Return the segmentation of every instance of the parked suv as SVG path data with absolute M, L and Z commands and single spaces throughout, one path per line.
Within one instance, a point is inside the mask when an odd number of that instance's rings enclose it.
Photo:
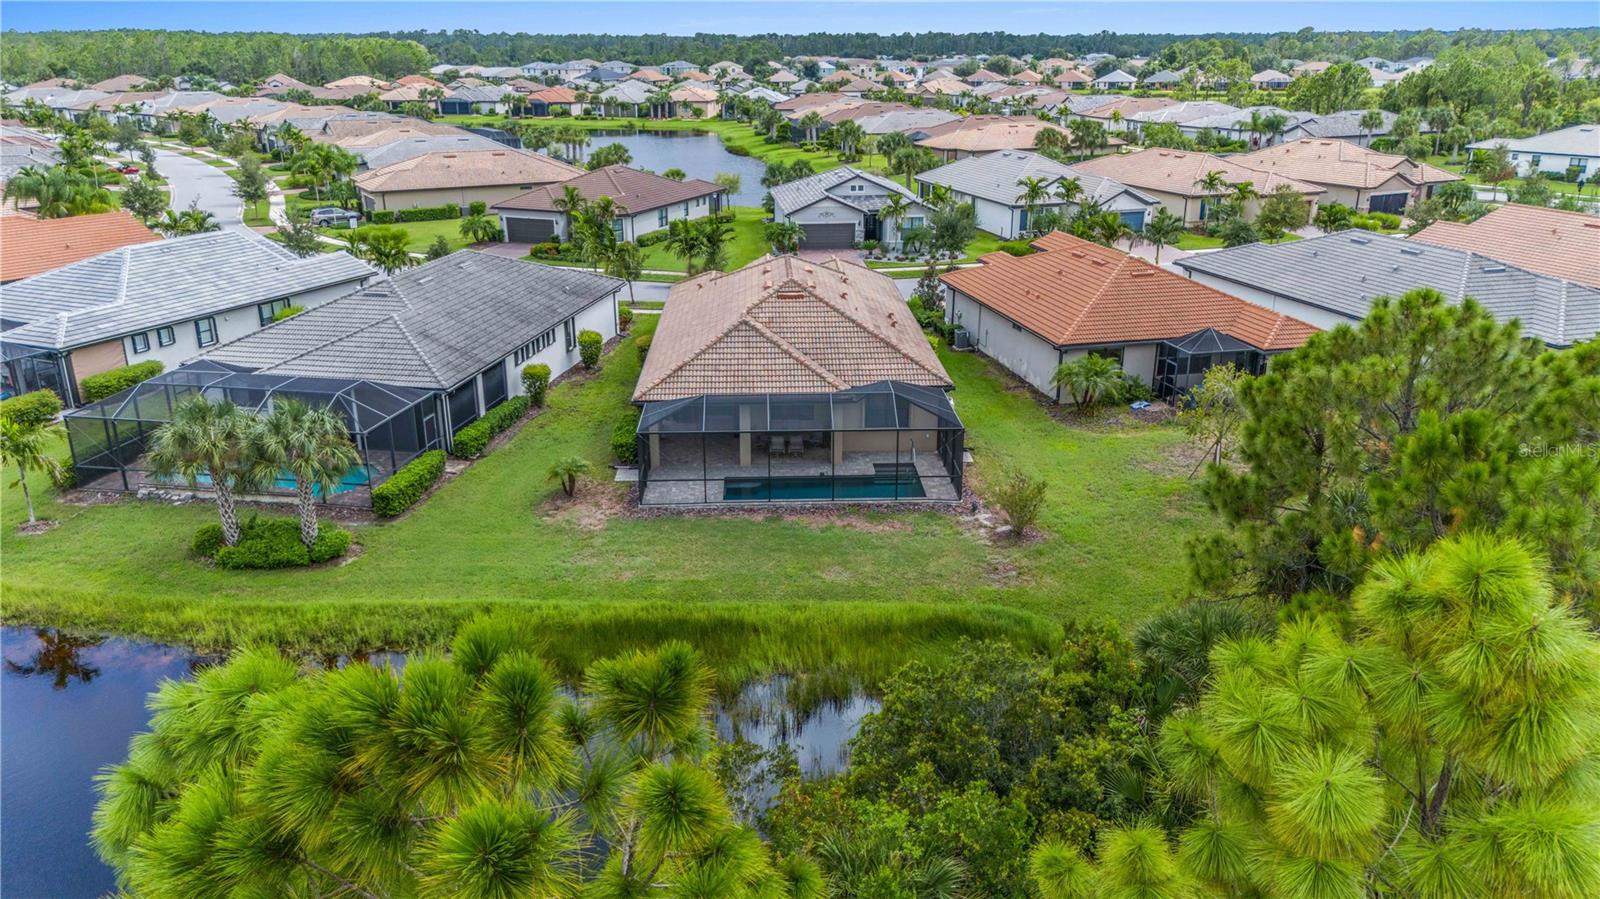
M 316 227 L 338 227 L 353 228 L 358 226 L 360 219 L 360 213 L 336 207 L 319 207 L 312 210 L 310 214 L 310 223 Z

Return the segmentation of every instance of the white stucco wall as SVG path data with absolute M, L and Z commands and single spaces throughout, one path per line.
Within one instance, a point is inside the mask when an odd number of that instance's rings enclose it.
M 1050 380 L 1060 361 L 1057 349 L 1050 343 L 1032 332 L 1022 328 L 1010 319 L 956 290 L 952 290 L 948 313 L 951 321 L 966 328 L 978 349 L 1048 396 L 1055 397 L 1055 389 Z
M 667 224 L 661 224 L 659 209 L 653 209 L 633 215 L 619 217 L 623 225 L 623 241 L 634 241 L 639 237 L 668 227 L 672 221 L 701 219 L 711 214 L 711 197 L 705 196 L 667 205 Z M 501 210 L 499 214 L 502 240 L 509 240 L 508 234 L 507 219 L 531 219 L 555 222 L 555 233 L 563 240 L 571 240 L 570 227 L 565 213 L 549 211 Z
M 1526 176 L 1535 169 L 1550 174 L 1563 174 L 1570 165 L 1585 166 L 1585 181 L 1591 180 L 1600 174 L 1600 155 L 1591 156 L 1560 154 L 1541 154 L 1524 151 L 1516 151 L 1511 154 L 1511 160 L 1520 175 Z
M 217 341 L 202 348 L 199 344 L 194 318 L 172 323 L 174 341 L 171 346 L 160 347 L 157 332 L 159 327 L 152 327 L 143 332 L 149 339 L 149 351 L 142 353 L 134 353 L 132 332 L 122 338 L 125 353 L 130 364 L 157 358 L 169 370 L 206 352 L 218 345 L 247 335 L 261 328 L 257 303 L 208 316 L 215 320 Z M 349 282 L 284 297 L 291 305 L 309 309 L 350 293 L 361 286 L 361 282 Z
M 567 349 L 562 322 L 557 324 L 553 344 L 521 363 L 514 363 L 515 350 L 501 361 L 507 367 L 508 397 L 524 394 L 521 373 L 522 368 L 531 364 L 544 364 L 550 367 L 552 380 L 580 364 L 581 356 L 577 346 Z M 608 342 L 617 336 L 617 294 L 598 300 L 575 315 L 575 335 L 585 330 L 592 330 L 601 334 L 604 341 Z M 531 333 L 523 336 L 525 340 L 533 340 L 539 334 Z
M 1303 321 L 1324 330 L 1328 330 L 1341 324 L 1354 324 L 1359 319 L 1287 298 L 1259 289 L 1239 284 L 1201 272 L 1191 272 L 1191 279 L 1245 300 Z

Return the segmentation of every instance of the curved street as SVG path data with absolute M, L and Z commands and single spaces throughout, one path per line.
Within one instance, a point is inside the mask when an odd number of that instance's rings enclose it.
M 171 195 L 170 208 L 180 212 L 195 202 L 200 209 L 210 212 L 223 227 L 244 227 L 242 216 L 242 203 L 233 193 L 234 179 L 223 170 L 200 160 L 160 148 L 155 150 L 157 171 L 167 179 Z

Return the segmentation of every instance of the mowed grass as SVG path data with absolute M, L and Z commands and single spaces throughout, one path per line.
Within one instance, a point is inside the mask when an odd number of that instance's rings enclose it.
M 24 515 L 19 490 L 6 483 L 0 513 L 4 536 L 4 621 L 103 633 L 113 631 L 215 648 L 256 640 L 324 651 L 439 645 L 463 620 L 487 611 L 529 615 L 551 635 L 552 654 L 572 666 L 628 643 L 682 636 L 705 642 L 723 669 L 747 673 L 841 667 L 860 677 L 880 673 L 907 656 L 967 634 L 1048 643 L 1066 618 L 1111 619 L 1133 625 L 1175 600 L 1184 585 L 1183 541 L 1214 525 L 1173 454 L 1183 435 L 1171 427 L 1138 425 L 1096 431 L 1063 425 L 980 356 L 942 351 L 976 462 L 968 471 L 984 482 L 1018 470 L 1050 481 L 1041 539 L 1024 545 L 997 544 L 957 514 L 884 510 L 823 515 L 634 516 L 594 514 L 594 509 L 618 509 L 621 486 L 609 482 L 609 434 L 637 379 L 639 362 L 631 339 L 610 354 L 597 377 L 553 389 L 548 410 L 401 520 L 355 527 L 362 553 L 344 564 L 312 570 L 237 573 L 213 569 L 196 561 L 187 550 L 195 529 L 215 519 L 212 505 L 122 501 L 94 506 L 62 505 L 38 477 L 30 478 L 41 515 L 60 522 L 46 533 L 23 537 L 14 530 Z M 576 509 L 560 503 L 546 473 L 552 462 L 573 453 L 592 461 L 599 477 L 582 488 L 594 500 Z M 649 333 L 655 317 L 642 316 L 635 333 Z

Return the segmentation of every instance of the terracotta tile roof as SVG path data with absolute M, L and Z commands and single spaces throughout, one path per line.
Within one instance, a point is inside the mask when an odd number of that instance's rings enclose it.
M 918 146 L 934 149 L 963 151 L 977 153 L 1005 149 L 1034 149 L 1038 133 L 1044 130 L 1066 131 L 1059 126 L 1030 116 L 977 115 L 964 118 L 928 129 L 928 137 L 916 142 Z
M 1113 111 L 1120 112 L 1124 119 L 1138 113 L 1154 111 L 1177 105 L 1178 101 L 1163 97 L 1120 97 L 1104 104 L 1082 112 L 1078 114 L 1085 117 L 1109 119 Z
M 687 84 L 670 91 L 669 98 L 674 102 L 707 103 L 717 101 L 719 96 L 718 91 L 692 84 Z
M 1239 157 L 1224 158 L 1204 153 L 1152 148 L 1125 153 L 1108 155 L 1073 164 L 1080 170 L 1116 180 L 1133 187 L 1186 196 L 1200 197 L 1210 195 L 1196 183 L 1211 171 L 1222 171 L 1225 180 L 1231 184 L 1249 181 L 1258 193 L 1267 194 L 1286 183 L 1305 195 L 1321 193 L 1325 190 L 1314 184 L 1245 166 L 1236 161 Z
M 629 77 L 633 80 L 650 83 L 658 83 L 671 82 L 671 78 L 652 68 L 642 68 L 633 72 Z
M 441 88 L 444 87 L 443 83 L 431 78 L 420 75 L 406 75 L 392 82 L 398 86 L 412 85 L 416 86 Z
M 923 82 L 917 86 L 918 92 L 946 95 L 959 95 L 970 91 L 972 87 L 959 79 L 951 78 L 932 78 Z
M 1600 288 L 1600 218 L 1582 213 L 1508 203 L 1495 209 L 1476 221 L 1468 224 L 1440 221 L 1413 235 L 1412 240 L 1480 254 L 1530 271 Z
M 567 186 L 572 186 L 587 200 L 592 201 L 604 196 L 610 197 L 623 209 L 635 214 L 725 190 L 720 184 L 698 179 L 680 181 L 616 164 L 592 171 L 567 181 L 549 184 L 494 204 L 495 209 L 558 211 L 557 201 L 563 197 Z
M 126 211 L 118 211 L 54 219 L 38 219 L 17 215 L 0 217 L 0 283 L 29 277 L 126 246 L 155 241 L 158 237 Z
M 882 89 L 882 85 L 859 78 L 855 78 L 846 83 L 839 85 L 834 89 L 841 93 L 865 93 L 878 91 Z
M 329 88 L 335 88 L 384 89 L 388 87 L 388 83 L 373 76 L 365 75 L 352 75 L 327 82 L 322 86 Z
M 952 384 L 891 278 L 839 259 L 816 264 L 788 255 L 758 260 L 735 272 L 706 274 L 673 286 L 634 394 L 634 401 L 647 402 L 711 395 L 830 392 L 890 379 L 923 386 L 949 388 Z
M 1032 242 L 1041 252 L 1019 258 L 1000 251 L 981 257 L 982 266 L 941 274 L 941 280 L 1058 346 L 1109 345 L 1175 339 L 1210 327 L 1265 351 L 1287 350 L 1299 346 L 1318 329 L 1308 324 L 1222 292 L 1134 257 L 1060 232 L 1051 232 Z
M 680 76 L 683 80 L 699 82 L 708 82 L 715 81 L 714 77 L 705 73 L 697 71 L 686 71 Z
M 351 179 L 358 188 L 371 192 L 546 183 L 564 181 L 582 174 L 581 169 L 544 155 L 507 148 L 503 150 L 483 150 L 429 153 L 356 175 Z
M 550 104 L 571 104 L 577 101 L 575 89 L 563 86 L 555 86 L 541 89 L 529 94 L 529 99 L 541 101 Z
M 1398 175 L 1410 184 L 1417 185 L 1461 180 L 1460 176 L 1427 164 L 1417 163 L 1402 155 L 1382 153 L 1341 140 L 1307 138 L 1288 142 L 1228 158 L 1241 165 L 1260 170 L 1275 172 L 1303 181 L 1363 189 L 1376 188 Z
M 142 85 L 152 81 L 147 76 L 136 74 L 124 74 L 102 80 L 93 84 L 89 85 L 89 89 L 115 93 L 132 91 Z

